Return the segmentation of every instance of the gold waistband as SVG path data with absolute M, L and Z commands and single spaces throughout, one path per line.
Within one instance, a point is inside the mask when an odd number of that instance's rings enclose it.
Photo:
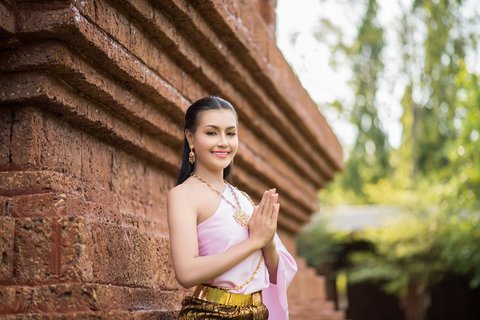
M 257 306 L 262 304 L 262 297 L 261 290 L 250 294 L 245 294 L 231 293 L 219 288 L 209 286 L 200 284 L 195 289 L 193 296 L 199 299 L 231 306 Z

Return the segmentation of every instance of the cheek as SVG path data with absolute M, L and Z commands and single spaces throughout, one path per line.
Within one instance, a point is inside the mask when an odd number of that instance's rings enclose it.
M 213 140 L 207 136 L 203 136 L 197 139 L 197 145 L 201 148 L 209 148 L 212 144 L 214 142 L 210 141 Z
M 236 150 L 238 149 L 239 142 L 238 138 L 235 138 L 235 140 L 234 138 L 232 142 L 231 140 L 231 147 Z

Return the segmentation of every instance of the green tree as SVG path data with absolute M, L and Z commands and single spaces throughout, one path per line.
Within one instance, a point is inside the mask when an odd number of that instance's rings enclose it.
M 385 131 L 379 119 L 377 111 L 377 93 L 379 78 L 384 67 L 382 56 L 384 45 L 384 29 L 377 23 L 378 7 L 376 0 L 367 0 L 366 9 L 353 44 L 347 45 L 344 41 L 342 36 L 331 21 L 322 21 L 323 30 L 331 31 L 333 35 L 338 37 L 336 42 L 332 46 L 332 50 L 347 57 L 353 72 L 353 77 L 349 83 L 354 94 L 354 101 L 353 106 L 346 106 L 336 102 L 332 107 L 337 108 L 355 127 L 357 132 L 356 140 L 346 163 L 346 171 L 336 180 L 334 189 L 349 190 L 348 198 L 353 202 L 361 202 L 365 200 L 363 188 L 365 184 L 374 183 L 388 174 L 390 170 L 389 161 L 389 154 L 390 148 Z M 319 41 L 324 39 L 318 36 Z
M 477 163 L 480 158 L 480 100 L 479 75 L 467 67 L 466 61 L 469 55 L 478 57 L 477 40 L 480 36 L 480 15 L 471 13 L 474 1 L 436 0 L 415 0 L 404 7 L 398 35 L 400 40 L 401 61 L 384 61 L 381 56 L 385 45 L 384 30 L 377 22 L 378 8 L 375 0 L 365 0 L 366 8 L 353 45 L 345 46 L 341 34 L 333 49 L 343 51 L 350 60 L 353 75 L 351 86 L 355 99 L 351 107 L 336 103 L 333 107 L 341 111 L 357 129 L 358 134 L 346 164 L 346 170 L 322 195 L 322 201 L 332 204 L 347 203 L 379 203 L 400 206 L 407 214 L 408 220 L 385 229 L 357 234 L 358 238 L 370 241 L 374 245 L 375 251 L 359 253 L 352 256 L 354 267 L 351 271 L 351 280 L 377 279 L 384 281 L 386 290 L 399 296 L 405 303 L 407 319 L 422 319 L 425 314 L 424 298 L 430 286 L 451 271 L 471 276 L 471 286 L 480 286 L 480 170 Z M 401 146 L 394 151 L 388 146 L 386 134 L 379 121 L 376 98 L 385 62 L 403 64 L 398 79 L 403 79 L 405 86 L 400 103 L 403 109 L 401 121 L 403 132 Z M 311 233 L 309 243 L 315 243 L 315 234 Z M 329 251 L 325 248 L 319 254 Z

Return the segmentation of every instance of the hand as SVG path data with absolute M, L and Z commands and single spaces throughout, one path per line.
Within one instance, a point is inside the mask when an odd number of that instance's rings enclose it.
M 269 244 L 272 241 L 276 231 L 278 215 L 280 205 L 278 202 L 278 194 L 276 193 L 276 189 L 271 189 L 264 192 L 261 201 L 258 206 L 255 206 L 253 213 L 248 225 L 249 227 L 249 238 L 255 241 L 262 248 Z

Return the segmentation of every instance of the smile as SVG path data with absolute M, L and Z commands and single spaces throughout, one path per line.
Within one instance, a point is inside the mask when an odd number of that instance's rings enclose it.
M 220 158 L 225 158 L 227 157 L 229 152 L 223 151 L 216 151 L 212 152 L 214 155 Z

